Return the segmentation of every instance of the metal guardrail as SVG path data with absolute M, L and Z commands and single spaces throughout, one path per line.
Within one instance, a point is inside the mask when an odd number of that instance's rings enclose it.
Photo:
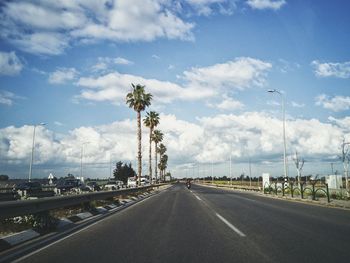
M 116 196 L 120 195 L 124 195 L 152 188 L 161 186 L 167 184 L 156 184 L 158 185 L 153 185 L 134 188 L 123 189 L 119 190 L 98 192 L 88 193 L 76 195 L 50 197 L 38 199 L 30 200 L 5 201 L 0 203 L 0 220 L 17 216 L 29 214 L 33 214 L 41 212 L 46 211 L 72 206 L 97 200 L 104 200 Z

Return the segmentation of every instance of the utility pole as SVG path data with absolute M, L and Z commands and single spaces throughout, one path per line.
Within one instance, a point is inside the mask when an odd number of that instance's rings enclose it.
M 32 146 L 31 153 L 31 158 L 29 170 L 28 180 L 29 182 L 31 181 L 32 173 L 32 169 L 34 158 L 35 143 L 35 139 L 36 127 L 38 126 L 42 126 L 46 125 L 45 123 L 41 123 L 39 124 L 35 124 L 33 128 Z

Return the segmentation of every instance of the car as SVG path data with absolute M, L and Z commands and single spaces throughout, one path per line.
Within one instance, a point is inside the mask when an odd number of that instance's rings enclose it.
M 118 180 L 109 180 L 104 187 L 105 190 L 115 190 L 119 189 L 123 187 L 123 182 Z
M 24 182 L 15 186 L 15 190 L 18 191 L 18 190 L 22 191 L 33 192 L 37 192 L 42 191 L 42 185 L 38 182 Z
M 78 179 L 66 179 L 58 182 L 59 183 L 55 186 L 62 192 L 77 191 L 89 191 L 90 189 L 83 183 Z
M 127 182 L 127 186 L 130 187 L 137 187 L 137 181 L 136 177 L 129 177 Z
M 90 183 L 89 181 L 86 185 L 90 190 L 91 191 L 100 191 L 101 189 L 101 187 L 96 183 L 98 182 L 92 181 Z

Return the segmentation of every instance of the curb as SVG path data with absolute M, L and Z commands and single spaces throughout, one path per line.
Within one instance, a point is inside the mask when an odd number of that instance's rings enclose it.
M 0 239 L 0 251 L 2 251 L 8 249 L 17 245 L 25 242 L 40 236 L 40 233 L 39 233 L 32 229 L 28 229 L 30 230 L 25 230 L 18 233 L 13 234 L 3 237 L 5 238 Z

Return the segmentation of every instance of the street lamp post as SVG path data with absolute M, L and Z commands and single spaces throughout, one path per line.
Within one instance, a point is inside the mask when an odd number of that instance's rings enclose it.
M 230 183 L 232 186 L 232 156 L 230 151 L 230 165 L 229 163 L 230 171 Z
M 31 155 L 31 159 L 29 169 L 28 181 L 30 182 L 31 181 L 32 173 L 32 169 L 34 157 L 35 140 L 35 134 L 37 125 L 38 126 L 42 126 L 46 125 L 45 123 L 41 123 L 39 124 L 35 124 L 33 130 L 32 146 Z
M 269 93 L 276 93 L 280 95 L 281 97 L 282 105 L 283 123 L 283 135 L 284 153 L 284 174 L 285 180 L 287 179 L 288 175 L 287 166 L 286 151 L 286 140 L 285 123 L 285 99 L 283 94 L 279 91 L 275 89 L 273 90 L 268 90 Z

